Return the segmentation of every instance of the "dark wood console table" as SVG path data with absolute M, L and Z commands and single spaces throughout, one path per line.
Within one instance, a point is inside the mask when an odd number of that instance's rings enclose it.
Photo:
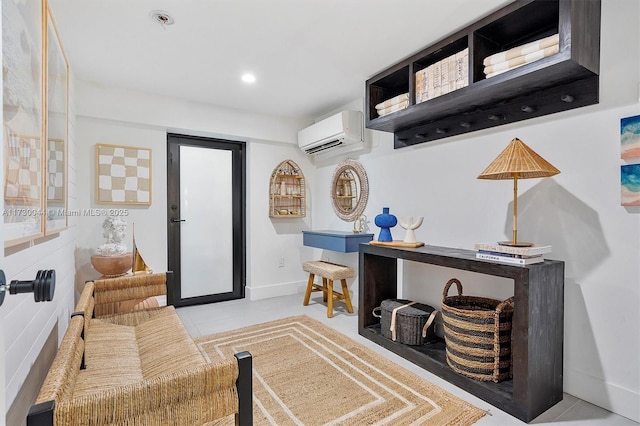
M 359 334 L 418 365 L 527 423 L 563 399 L 563 325 L 564 303 L 564 262 L 551 260 L 528 266 L 502 264 L 476 259 L 475 251 L 442 247 L 428 246 L 417 248 L 395 248 L 362 244 L 359 248 Z M 379 320 L 372 315 L 373 308 L 379 306 L 382 300 L 397 297 L 397 259 L 407 260 L 513 279 L 514 283 L 514 312 L 512 330 L 513 379 L 498 383 L 478 381 L 456 373 L 447 365 L 444 341 L 422 346 L 412 346 L 402 345 L 381 336 Z M 444 282 L 432 282 L 435 287 L 444 288 Z

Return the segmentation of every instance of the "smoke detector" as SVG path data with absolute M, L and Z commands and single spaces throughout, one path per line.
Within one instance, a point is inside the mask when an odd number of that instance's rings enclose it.
M 150 12 L 150 16 L 153 20 L 161 25 L 161 26 L 166 27 L 166 26 L 174 24 L 174 20 L 167 12 L 160 10 L 155 10 Z

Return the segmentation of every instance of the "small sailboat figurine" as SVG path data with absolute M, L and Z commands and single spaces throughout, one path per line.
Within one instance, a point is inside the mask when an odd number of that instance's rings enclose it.
M 134 275 L 141 274 L 151 274 L 152 270 L 145 262 L 136 246 L 134 229 L 132 226 L 133 242 L 133 257 L 132 272 Z

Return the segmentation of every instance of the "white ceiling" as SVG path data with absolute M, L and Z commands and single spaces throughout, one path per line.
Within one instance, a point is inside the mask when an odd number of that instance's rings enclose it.
M 135 90 L 238 109 L 295 118 L 314 118 L 363 96 L 365 80 L 393 64 L 510 2 L 505 0 L 49 0 L 70 65 L 78 79 L 103 85 Z M 152 10 L 165 10 L 175 19 L 175 25 L 164 27 L 149 17 Z M 241 74 L 249 71 L 256 75 L 257 82 L 249 86 L 241 81 Z

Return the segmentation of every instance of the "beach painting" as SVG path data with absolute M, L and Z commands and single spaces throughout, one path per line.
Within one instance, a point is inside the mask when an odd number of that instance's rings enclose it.
M 640 158 L 640 115 L 622 118 L 620 123 L 621 143 L 621 159 Z
M 621 165 L 621 206 L 640 206 L 640 164 L 633 164 L 629 165 Z

